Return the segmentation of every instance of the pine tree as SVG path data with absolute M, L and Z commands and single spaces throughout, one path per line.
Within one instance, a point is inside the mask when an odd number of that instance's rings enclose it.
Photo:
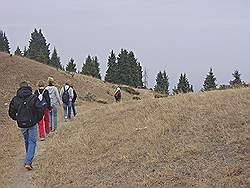
M 234 80 L 230 81 L 230 85 L 233 86 L 238 86 L 243 84 L 241 83 L 243 83 L 241 79 L 241 75 L 238 70 L 235 70 L 233 74 L 232 74 L 234 78 Z
M 59 69 L 63 70 L 63 68 L 60 61 L 60 57 L 58 57 L 56 48 L 55 47 L 51 56 L 50 63 L 51 66 L 56 67 L 57 71 Z
M 117 72 L 117 82 L 115 83 L 121 84 L 125 84 L 130 85 L 129 81 L 129 77 L 131 76 L 129 72 L 128 58 L 128 54 L 127 50 L 124 50 L 122 48 L 120 54 L 118 54 L 117 61 L 117 67 L 118 65 Z
M 169 93 L 169 79 L 167 75 L 165 69 L 163 72 L 163 76 L 162 74 L 163 78 L 163 82 L 162 80 L 163 84 L 163 93 L 168 95 Z
M 114 50 L 112 50 L 109 57 L 108 58 L 108 62 L 107 66 L 108 68 L 106 72 L 105 81 L 113 83 L 117 83 L 117 70 L 118 66 L 117 65 L 115 53 L 112 51 Z
M 99 64 L 97 56 L 96 56 L 92 59 L 94 68 L 93 77 L 100 79 L 101 79 L 100 71 Z
M 49 64 L 50 63 L 49 54 L 50 54 L 49 47 L 50 44 L 47 44 L 46 40 L 40 28 L 38 32 L 35 28 L 33 33 L 31 33 L 31 38 L 29 42 L 29 47 L 27 51 L 27 57 L 34 60 L 38 61 L 45 64 Z
M 155 91 L 158 92 L 162 92 L 163 90 L 163 76 L 161 70 L 157 75 L 156 80 L 156 84 L 154 88 Z
M 116 83 L 120 84 L 124 84 L 129 85 L 135 87 L 141 86 L 143 85 L 142 80 L 142 68 L 140 64 L 135 57 L 134 53 L 132 51 L 128 52 L 127 50 L 121 49 L 121 51 L 119 55 L 118 53 L 117 62 L 116 75 L 117 75 L 115 84 Z
M 173 92 L 174 94 L 183 93 L 193 92 L 193 86 L 191 85 L 190 84 L 187 77 L 186 76 L 185 72 L 183 75 L 182 73 L 179 79 L 179 81 L 177 85 L 177 89 L 176 86 L 173 90 Z
M 25 58 L 27 55 L 27 50 L 26 46 L 24 46 L 23 55 Z
M 17 48 L 14 53 L 15 54 L 13 55 L 22 56 L 22 52 L 19 47 L 18 45 Z
M 92 58 L 89 54 L 88 57 L 86 59 L 84 64 L 83 65 L 81 73 L 85 75 L 88 75 L 96 78 L 101 79 L 100 70 L 99 66 L 98 59 L 96 56 Z
M 8 40 L 6 35 L 5 32 L 4 33 L 1 29 L 0 31 L 0 51 L 8 53 L 10 53 L 10 49 Z
M 76 63 L 75 65 L 74 60 L 72 57 L 69 62 L 66 66 L 66 71 L 72 72 L 76 72 L 77 68 L 76 70 Z
M 216 89 L 217 84 L 215 83 L 216 79 L 214 74 L 213 73 L 212 68 L 210 68 L 210 70 L 205 80 L 203 85 L 204 89 L 202 90 L 207 91 Z
M 165 70 L 164 69 L 163 74 L 161 71 L 157 74 L 156 83 L 154 90 L 157 92 L 164 94 L 167 94 L 168 96 L 169 92 L 169 80 Z

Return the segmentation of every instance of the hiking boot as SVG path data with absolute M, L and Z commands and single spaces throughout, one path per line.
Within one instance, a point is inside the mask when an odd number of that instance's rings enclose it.
M 46 139 L 43 137 L 39 139 L 41 140 L 39 141 L 44 141 Z
M 33 169 L 33 168 L 31 165 L 27 165 L 26 163 L 25 168 L 26 169 L 29 171 Z

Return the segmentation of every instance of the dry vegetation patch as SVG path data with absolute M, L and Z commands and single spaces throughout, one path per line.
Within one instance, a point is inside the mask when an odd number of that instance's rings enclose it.
M 248 155 L 249 134 L 250 94 L 249 89 L 242 89 L 219 92 L 181 95 L 162 99 L 156 99 L 101 106 L 82 106 L 79 115 L 75 120 L 64 125 L 57 135 L 47 143 L 51 147 L 47 148 L 45 163 L 39 164 L 40 170 L 35 178 L 36 182 L 45 186 L 55 185 L 88 186 L 116 186 L 120 185 L 137 186 L 183 186 L 188 187 L 192 186 L 203 187 L 248 187 L 249 168 Z

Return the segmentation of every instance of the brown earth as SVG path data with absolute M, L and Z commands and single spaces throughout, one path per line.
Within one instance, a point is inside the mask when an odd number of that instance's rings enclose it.
M 113 85 L 88 77 L 80 75 L 76 75 L 71 79 L 79 93 L 84 97 L 88 91 L 95 95 L 97 99 L 107 101 L 108 104 L 80 101 L 77 107 L 78 115 L 72 121 L 62 122 L 58 131 L 47 138 L 45 142 L 39 142 L 37 153 L 34 162 L 34 171 L 26 173 L 22 166 L 22 161 L 24 150 L 21 136 L 17 128 L 5 115 L 1 121 L 0 146 L 0 186 L 19 187 L 108 187 L 112 186 L 139 187 L 143 186 L 152 187 L 162 186 L 167 187 L 249 187 L 250 168 L 249 156 L 250 88 L 221 91 L 215 91 L 204 93 L 194 93 L 157 99 L 154 98 L 154 93 L 146 90 L 139 90 L 141 100 L 132 100 L 133 96 L 126 93 L 123 103 L 112 103 L 113 99 L 110 93 L 114 90 Z M 70 75 L 38 63 L 19 57 L 10 57 L 5 54 L 0 54 L 0 65 L 2 85 L 0 105 L 1 114 L 6 114 L 7 104 L 14 93 L 18 83 L 21 79 L 30 80 L 33 84 L 39 79 L 52 75 L 58 81 L 58 85 L 62 85 L 65 79 L 70 79 Z M 23 73 L 24 69 L 22 65 L 29 68 L 29 74 Z M 42 73 L 38 72 L 42 69 Z

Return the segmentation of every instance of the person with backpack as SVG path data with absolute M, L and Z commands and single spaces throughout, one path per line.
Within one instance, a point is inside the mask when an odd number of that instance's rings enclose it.
M 24 138 L 26 153 L 24 164 L 24 167 L 28 170 L 32 170 L 32 164 L 36 148 L 37 134 L 37 128 L 36 124 L 42 119 L 43 115 L 43 110 L 39 104 L 39 103 L 38 99 L 36 95 L 32 94 L 32 89 L 28 84 L 27 82 L 21 82 L 20 84 L 20 88 L 18 89 L 15 97 L 13 97 L 9 105 L 9 110 L 8 112 L 10 117 L 17 122 L 18 127 L 20 128 Z
M 121 100 L 121 96 L 122 96 L 120 87 L 118 86 L 114 94 L 114 95 L 116 102 L 120 102 Z
M 35 92 L 34 94 L 38 97 L 40 106 L 42 107 L 44 112 L 44 116 L 38 123 L 39 137 L 42 142 L 45 138 L 45 132 L 47 136 L 50 132 L 49 111 L 50 113 L 51 108 L 51 104 L 48 90 L 45 88 L 45 84 L 44 81 L 39 81 L 37 85 L 39 87 Z
M 63 104 L 64 112 L 64 118 L 66 122 L 69 119 L 71 119 L 71 112 L 72 104 L 72 100 L 74 96 L 72 86 L 71 88 L 69 82 L 66 82 L 64 86 L 61 89 L 60 93 Z
M 59 92 L 57 88 L 57 87 L 54 86 L 54 78 L 50 77 L 48 77 L 48 86 L 45 88 L 48 90 L 52 108 L 50 112 L 50 129 L 52 132 L 56 130 L 58 127 L 58 111 L 60 104 L 61 106 Z
M 77 98 L 77 94 L 72 84 L 71 86 L 73 90 L 73 93 L 72 106 L 73 115 L 76 116 L 77 112 L 76 114 L 75 103 L 75 102 Z

